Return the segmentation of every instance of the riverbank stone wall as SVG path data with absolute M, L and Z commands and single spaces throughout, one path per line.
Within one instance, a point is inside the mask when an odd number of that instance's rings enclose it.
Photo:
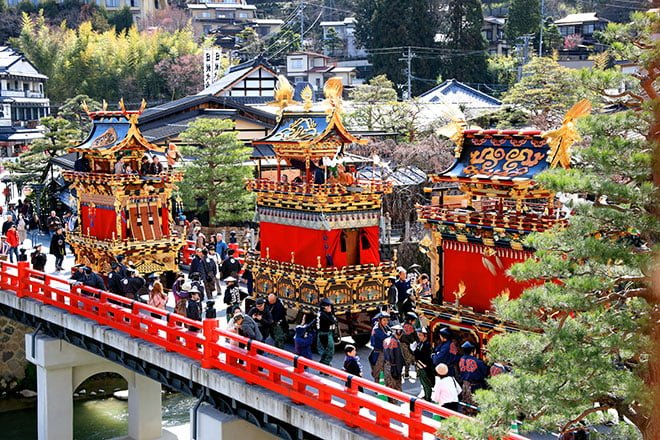
M 25 371 L 28 364 L 25 354 L 25 334 L 34 330 L 31 327 L 25 326 L 17 322 L 4 317 L 0 316 L 0 394 L 6 392 L 15 390 L 25 377 Z

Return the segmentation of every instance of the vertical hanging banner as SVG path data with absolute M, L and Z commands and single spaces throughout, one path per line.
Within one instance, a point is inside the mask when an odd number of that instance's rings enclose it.
M 208 87 L 212 84 L 218 79 L 221 69 L 222 49 L 217 47 L 204 48 L 204 88 Z

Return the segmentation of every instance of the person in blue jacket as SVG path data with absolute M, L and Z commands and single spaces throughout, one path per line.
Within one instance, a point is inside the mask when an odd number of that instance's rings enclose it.
M 460 379 L 464 385 L 468 383 L 472 392 L 478 389 L 485 388 L 489 370 L 486 364 L 480 359 L 474 356 L 475 347 L 471 342 L 467 341 L 460 346 L 463 350 L 463 355 L 459 361 L 459 367 Z

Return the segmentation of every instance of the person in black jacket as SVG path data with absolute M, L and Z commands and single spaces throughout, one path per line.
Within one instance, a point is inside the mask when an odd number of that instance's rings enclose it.
M 139 274 L 135 269 L 130 268 L 128 269 L 129 277 L 122 280 L 122 289 L 124 296 L 130 299 L 139 299 L 138 297 L 141 292 L 146 291 L 146 280 L 142 277 Z
M 62 265 L 66 254 L 66 241 L 64 232 L 61 224 L 57 229 L 51 240 L 49 249 L 51 254 L 55 255 L 55 261 L 56 271 L 62 271 L 63 269 Z
M 112 270 L 107 274 L 108 282 L 108 287 L 110 292 L 119 295 L 123 295 L 121 268 L 117 262 L 111 262 L 111 266 Z
M 415 361 L 417 375 L 420 380 L 421 385 L 424 392 L 424 399 L 428 401 L 432 401 L 432 392 L 435 381 L 434 367 L 432 359 L 432 348 L 428 339 L 428 330 L 424 327 L 416 329 L 418 341 L 415 343 L 413 353 Z
M 31 263 L 34 270 L 40 271 L 44 271 L 47 260 L 47 255 L 42 252 L 42 244 L 36 244 L 33 251 L 31 255 Z
M 274 324 L 271 327 L 271 336 L 273 339 L 277 348 L 283 349 L 286 341 L 286 334 L 288 331 L 288 326 L 286 314 L 286 308 L 275 294 L 269 294 L 267 298 L 267 308 L 271 315 Z
M 231 248 L 227 250 L 227 258 L 222 262 L 221 269 L 221 276 L 223 280 L 228 277 L 231 276 L 238 278 L 238 275 L 241 270 L 241 265 L 238 259 L 234 257 L 235 250 Z
M 254 319 L 264 340 L 267 338 L 270 333 L 273 322 L 272 316 L 268 310 L 265 305 L 267 301 L 263 298 L 257 298 L 255 306 L 248 311 L 247 315 Z
M 202 320 L 202 305 L 199 290 L 193 287 L 189 292 L 190 297 L 187 301 L 186 312 L 186 317 L 193 320 L 200 321 Z M 189 330 L 196 331 L 201 330 L 197 327 L 189 326 Z
M 202 252 L 203 260 L 205 272 L 205 276 L 203 279 L 206 295 L 208 300 L 213 299 L 213 293 L 215 289 L 216 283 L 216 275 L 218 272 L 218 268 L 215 260 L 210 257 L 208 249 L 204 248 L 203 247 Z M 217 292 L 218 294 L 221 292 Z
M 201 248 L 197 248 L 191 262 L 190 269 L 190 274 L 197 273 L 199 274 L 199 278 L 203 283 L 206 278 L 206 269 L 204 261 L 204 256 Z M 200 294 L 204 292 L 200 292 Z
M 328 298 L 324 298 L 321 300 L 319 314 L 317 319 L 318 329 L 318 349 L 321 356 L 320 362 L 326 365 L 331 365 L 331 362 L 334 355 L 334 334 L 337 324 L 337 320 L 332 309 L 332 302 Z
M 101 276 L 94 272 L 93 272 L 91 268 L 87 266 L 83 267 L 84 275 L 83 279 L 81 280 L 83 285 L 101 290 L 106 290 L 105 282 Z
M 357 355 L 357 351 L 355 346 L 349 344 L 344 347 L 345 356 L 343 366 L 343 370 L 350 374 L 358 377 L 362 377 L 362 368 L 359 357 Z

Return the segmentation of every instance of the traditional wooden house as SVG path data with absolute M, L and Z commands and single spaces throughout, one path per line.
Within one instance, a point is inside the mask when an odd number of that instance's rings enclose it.
M 121 110 L 117 111 L 102 110 L 88 113 L 93 122 L 92 132 L 82 144 L 71 148 L 69 152 L 78 154 L 77 164 L 72 171 L 64 171 L 63 175 L 75 192 L 77 200 L 79 220 L 78 228 L 66 237 L 76 255 L 76 261 L 103 272 L 108 271 L 111 263 L 117 255 L 123 255 L 135 264 L 137 270 L 143 272 L 159 272 L 177 269 L 176 258 L 179 250 L 185 241 L 173 232 L 172 204 L 171 199 L 177 183 L 182 180 L 182 173 L 165 163 L 162 171 L 154 170 L 142 173 L 141 164 L 144 157 L 154 153 L 163 153 L 166 149 L 150 143 L 142 135 L 137 126 L 137 120 L 144 107 L 136 111 L 126 110 L 120 101 Z M 175 150 L 169 150 L 169 158 Z

